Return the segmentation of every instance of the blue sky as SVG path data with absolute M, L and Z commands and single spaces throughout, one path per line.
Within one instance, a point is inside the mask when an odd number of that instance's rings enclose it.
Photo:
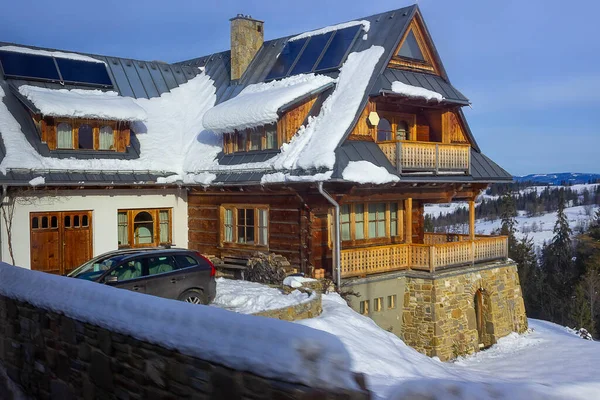
M 419 4 L 452 83 L 471 99 L 474 108 L 465 110 L 472 129 L 483 151 L 513 174 L 560 172 L 600 172 L 600 67 L 600 25 L 597 18 L 600 13 L 600 2 L 539 0 L 493 2 L 477 0 L 421 0 Z M 402 7 L 415 2 L 386 0 L 368 1 L 341 0 L 263 1 L 237 0 L 206 1 L 106 0 L 102 1 L 54 0 L 50 8 L 45 1 L 20 0 L 12 2 L 0 15 L 0 40 L 4 41 L 149 60 L 179 61 L 229 48 L 229 19 L 240 12 L 265 21 L 265 38 L 279 37 Z

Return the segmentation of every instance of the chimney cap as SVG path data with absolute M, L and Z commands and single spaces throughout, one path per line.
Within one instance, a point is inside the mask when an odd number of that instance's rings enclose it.
M 250 16 L 252 15 L 246 15 L 239 13 L 234 17 L 229 20 L 232 21 L 239 19 L 243 19 L 257 22 L 265 24 L 264 23 L 264 21 L 255 19 Z

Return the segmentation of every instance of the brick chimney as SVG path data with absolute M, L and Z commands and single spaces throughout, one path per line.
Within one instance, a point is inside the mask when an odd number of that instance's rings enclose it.
M 247 68 L 262 45 L 264 40 L 264 22 L 253 19 L 248 15 L 239 14 L 235 17 L 230 19 L 231 23 L 231 80 L 239 80 Z

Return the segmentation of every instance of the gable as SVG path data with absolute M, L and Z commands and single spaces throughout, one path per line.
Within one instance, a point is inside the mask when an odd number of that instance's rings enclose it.
M 388 66 L 394 68 L 418 70 L 441 75 L 440 68 L 436 59 L 433 44 L 429 38 L 420 14 L 417 12 L 414 16 L 395 50 Z

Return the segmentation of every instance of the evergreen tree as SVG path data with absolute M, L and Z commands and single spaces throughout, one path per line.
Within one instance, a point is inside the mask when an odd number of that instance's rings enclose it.
M 581 283 L 576 286 L 576 288 L 572 304 L 572 309 L 570 317 L 572 322 L 570 323 L 574 328 L 579 329 L 584 328 L 593 336 L 595 336 L 594 325 L 595 325 L 589 303 L 584 289 Z
M 535 252 L 533 240 L 528 237 L 525 237 L 517 243 L 514 253 L 514 260 L 517 264 L 520 284 L 527 313 L 532 316 L 539 316 L 540 308 L 539 290 L 541 277 L 537 261 L 537 256 Z
M 501 206 L 501 227 L 500 234 L 508 237 L 509 257 L 514 259 L 517 245 L 516 237 L 515 236 L 517 223 L 516 218 L 517 213 L 515 207 L 514 200 L 511 194 L 507 193 L 502 197 Z

